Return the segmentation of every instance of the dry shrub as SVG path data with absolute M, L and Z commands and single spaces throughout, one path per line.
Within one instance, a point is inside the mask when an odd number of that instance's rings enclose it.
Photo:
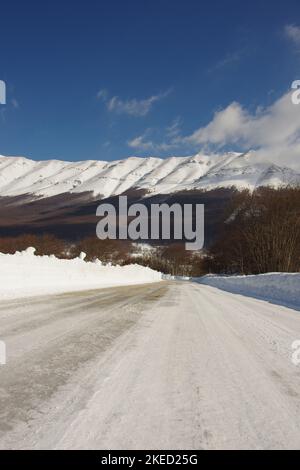
M 4 237 L 0 238 L 0 252 L 5 253 L 13 254 L 17 251 L 22 251 L 29 247 L 36 247 L 36 255 L 54 255 L 61 258 L 65 257 L 65 253 L 67 248 L 66 242 L 62 240 L 57 238 L 53 235 L 49 234 L 37 235 L 28 234 L 24 234 L 16 237 Z
M 210 267 L 212 271 L 217 272 L 252 274 L 271 272 L 296 272 L 300 270 L 300 188 L 293 188 L 289 187 L 276 190 L 269 188 L 259 188 L 252 193 L 245 191 L 235 196 L 231 205 L 231 216 L 225 224 L 223 232 L 211 250 L 211 260 Z

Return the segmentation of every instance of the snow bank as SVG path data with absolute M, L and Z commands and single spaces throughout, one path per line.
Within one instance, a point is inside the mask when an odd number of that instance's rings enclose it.
M 126 285 L 160 281 L 162 277 L 160 273 L 145 267 L 134 264 L 126 266 L 118 266 L 104 265 L 98 260 L 95 262 L 84 262 L 85 255 L 83 252 L 79 258 L 71 260 L 63 260 L 59 259 L 54 256 L 34 256 L 35 248 L 29 248 L 22 252 L 17 252 L 13 255 L 4 254 L 0 253 L 0 298 L 9 298 L 57 293 L 122 285 Z
M 162 274 L 162 278 L 165 280 L 170 280 L 187 281 L 194 279 L 188 276 L 183 276 L 167 274 Z
M 197 282 L 234 293 L 245 295 L 271 301 L 271 302 L 289 306 L 300 307 L 300 273 L 267 273 L 267 274 L 243 276 L 226 276 L 208 275 L 196 279 Z

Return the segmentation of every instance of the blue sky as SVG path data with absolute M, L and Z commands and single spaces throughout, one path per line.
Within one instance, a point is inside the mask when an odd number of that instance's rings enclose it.
M 293 80 L 300 78 L 300 2 L 291 0 L 245 2 L 229 0 L 215 1 L 178 0 L 142 1 L 85 1 L 19 2 L 13 1 L 1 3 L 0 54 L 0 78 L 7 83 L 7 104 L 0 106 L 0 153 L 6 155 L 23 155 L 35 159 L 58 158 L 68 160 L 98 159 L 111 160 L 133 155 L 184 155 L 215 146 L 226 149 L 261 145 L 261 140 L 247 136 L 238 128 L 240 138 L 236 138 L 217 128 L 216 113 L 226 110 L 226 124 L 231 118 L 256 120 L 261 108 L 272 114 L 272 106 L 287 92 Z

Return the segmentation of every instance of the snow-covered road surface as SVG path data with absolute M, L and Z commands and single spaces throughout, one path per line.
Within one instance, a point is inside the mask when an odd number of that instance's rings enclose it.
M 291 343 L 300 337 L 300 313 L 284 307 L 222 291 L 212 287 L 185 282 L 164 282 L 155 284 L 115 288 L 3 302 L 0 306 L 0 339 L 7 342 L 8 363 L 0 368 L 0 448 L 127 449 L 181 449 L 300 448 L 300 366 L 293 365 Z

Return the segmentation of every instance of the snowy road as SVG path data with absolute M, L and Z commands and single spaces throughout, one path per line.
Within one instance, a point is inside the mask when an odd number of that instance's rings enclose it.
M 0 448 L 20 448 L 179 449 L 300 448 L 300 368 L 291 363 L 291 343 L 300 337 L 300 313 L 277 305 L 228 293 L 211 287 L 184 282 L 165 282 L 154 284 L 115 288 L 0 303 L 0 339 L 7 342 L 8 363 L 0 368 Z

